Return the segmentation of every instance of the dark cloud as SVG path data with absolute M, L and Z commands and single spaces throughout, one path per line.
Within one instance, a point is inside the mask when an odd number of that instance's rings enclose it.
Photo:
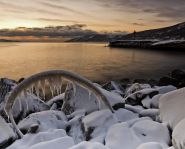
M 57 4 L 43 1 L 40 1 L 40 5 L 41 4 L 45 6 L 49 7 L 53 9 L 58 9 L 70 12 L 77 14 L 84 15 L 82 16 L 94 17 L 86 13 L 84 13 L 80 11 L 75 10 L 65 6 L 63 6 L 59 3 Z
M 57 19 L 43 18 L 40 18 L 36 19 L 36 20 L 48 22 L 54 22 L 65 23 L 63 22 L 67 23 L 71 23 L 75 24 L 80 23 L 79 21 L 71 20 Z
M 102 1 L 96 0 L 99 4 L 103 6 L 108 3 L 112 8 L 112 9 L 116 9 L 120 11 L 124 11 L 124 10 L 132 12 L 139 12 L 152 13 L 157 15 L 155 16 L 161 17 L 173 19 L 177 20 L 181 19 L 182 21 L 185 17 L 185 0 L 100 0 Z
M 6 36 L 12 37 L 17 36 L 33 36 L 40 37 L 44 36 L 53 37 L 72 37 L 86 35 L 93 34 L 97 33 L 94 31 L 85 29 L 83 28 L 87 26 L 83 24 L 74 24 L 76 25 L 66 26 L 47 27 L 41 28 L 29 28 L 21 27 L 14 29 L 1 29 L 0 31 L 0 35 L 1 37 Z
M 137 26 L 147 26 L 145 24 L 141 23 L 132 23 L 132 25 Z

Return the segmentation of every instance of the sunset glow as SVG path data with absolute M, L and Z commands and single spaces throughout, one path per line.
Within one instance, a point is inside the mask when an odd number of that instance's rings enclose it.
M 15 1 L 7 0 L 0 0 L 0 28 L 14 28 L 22 26 L 27 27 L 34 27 L 57 26 L 61 26 L 77 24 L 85 24 L 87 29 L 90 29 L 98 31 L 124 31 L 131 32 L 134 30 L 138 31 L 148 29 L 161 27 L 170 25 L 178 22 L 183 21 L 184 14 L 178 15 L 175 15 L 185 9 L 185 1 L 166 1 L 168 0 L 158 1 L 153 0 L 149 1 L 145 0 L 140 1 L 122 0 L 100 0 L 102 1 L 94 0 L 42 0 L 13 0 Z

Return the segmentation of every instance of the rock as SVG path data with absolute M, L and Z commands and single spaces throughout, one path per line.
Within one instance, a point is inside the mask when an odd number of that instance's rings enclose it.
M 125 108 L 125 104 L 123 103 L 116 103 L 116 104 L 112 106 L 114 110 L 119 110 L 117 109 Z
M 185 79 L 185 71 L 180 69 L 176 69 L 171 72 L 171 77 L 181 81 L 183 79 Z
M 185 147 L 185 132 L 184 134 L 185 126 L 185 119 L 182 120 L 176 125 L 172 134 L 172 142 L 175 149 L 184 149 Z
M 124 94 L 124 88 L 121 87 L 120 83 L 115 81 L 110 81 L 112 82 L 109 82 L 102 86 L 102 88 L 108 91 L 113 91 L 123 96 Z
M 185 79 L 182 79 L 178 85 L 178 88 L 182 88 L 185 87 Z
M 146 109 L 142 111 L 139 113 L 140 118 L 141 117 L 149 117 L 155 121 L 158 119 L 159 113 L 159 109 Z
M 152 87 L 148 84 L 143 84 L 135 83 L 133 84 L 129 87 L 127 88 L 125 93 L 125 97 L 127 97 L 132 94 L 136 92 L 147 88 L 151 88 Z
M 119 122 L 124 122 L 134 119 L 138 118 L 138 114 L 136 113 L 132 113 L 134 112 L 124 109 L 120 109 L 116 111 L 115 112 L 114 114 Z
M 43 111 L 49 110 L 49 106 L 39 98 L 36 96 L 32 94 L 27 94 L 26 99 L 24 96 L 20 96 L 19 99 L 18 98 L 13 106 L 12 110 L 13 116 L 16 122 L 18 122 L 27 116 L 32 113 Z
M 185 101 L 184 99 L 185 95 L 185 88 L 181 88 L 181 89 L 176 90 L 165 94 L 161 96 L 159 100 L 160 118 L 163 122 L 168 124 L 172 129 L 183 119 L 185 118 L 185 111 L 184 113 Z
M 110 148 L 113 149 L 136 149 L 140 145 L 144 143 L 151 142 L 155 142 L 167 145 L 170 141 L 170 137 L 168 129 L 165 125 L 159 123 L 151 120 L 144 119 L 140 119 L 130 124 L 126 122 L 116 124 L 111 127 L 108 131 L 107 135 L 105 139 L 105 145 Z
M 148 83 L 152 86 L 151 87 L 157 86 L 158 85 L 158 81 L 154 79 L 150 79 L 149 81 L 148 79 Z
M 90 114 L 86 116 L 82 119 L 83 126 L 83 130 L 85 135 L 85 140 L 88 141 L 94 141 L 102 143 L 104 142 L 105 136 L 108 130 L 112 125 L 117 123 L 117 120 L 113 113 L 110 112 L 110 110 L 100 110 L 102 111 L 97 111 Z
M 4 119 L 0 116 L 0 148 L 4 148 L 11 144 L 16 138 L 17 137 L 13 130 L 8 123 L 6 123 Z
M 131 84 L 131 80 L 128 78 L 124 78 L 119 81 L 122 88 L 125 89 Z
M 56 148 L 52 142 L 57 140 L 61 138 L 63 138 L 67 136 L 65 130 L 61 129 L 51 129 L 44 132 L 39 132 L 36 134 L 27 134 L 23 136 L 23 138 L 16 141 L 10 146 L 6 149 L 29 149 L 35 145 L 38 145 L 41 146 L 38 144 L 45 143 L 48 145 L 49 143 L 53 144 L 51 145 Z M 46 146 L 43 148 L 46 149 Z M 63 142 L 62 144 L 65 142 L 61 141 Z
M 70 148 L 71 149 L 110 149 L 108 148 L 102 144 L 97 142 L 90 142 L 84 141 Z
M 19 122 L 18 125 L 19 129 L 23 132 L 26 133 L 31 129 L 30 127 L 34 125 L 38 125 L 39 126 L 38 131 L 45 131 L 49 129 L 65 129 L 67 123 L 67 119 L 63 112 L 61 111 L 55 111 L 49 110 L 51 111 L 44 111 L 31 114 L 27 117 Z
M 126 109 L 133 112 L 134 113 L 138 113 L 138 114 L 143 110 L 145 109 L 141 106 L 137 105 L 138 106 L 134 106 L 126 104 L 125 105 L 125 109 Z
M 142 79 L 136 79 L 132 82 L 135 83 L 144 84 L 148 84 L 148 80 Z
M 142 104 L 142 100 L 144 100 L 146 98 L 151 98 L 159 93 L 160 92 L 155 89 L 149 88 L 145 88 L 147 89 L 143 89 L 133 93 L 126 97 L 125 102 L 125 103 L 129 104 L 133 106 L 138 105 L 144 105 Z
M 159 84 L 157 85 L 162 86 L 172 85 L 177 87 L 179 83 L 178 80 L 170 77 L 162 77 L 161 79 L 160 77 Z
M 1 78 L 0 81 L 0 104 L 4 101 L 5 97 L 12 89 L 16 84 L 17 83 L 13 80 L 12 80 L 5 78 Z
M 72 138 L 68 136 L 67 136 L 60 138 L 51 140 L 49 141 L 39 143 L 30 147 L 29 149 L 52 149 L 54 147 L 56 149 L 68 149 L 73 146 L 74 146 L 74 142 Z

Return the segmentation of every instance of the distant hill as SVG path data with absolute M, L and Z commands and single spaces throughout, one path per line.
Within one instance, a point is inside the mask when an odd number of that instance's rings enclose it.
M 0 39 L 0 42 L 17 42 L 14 40 L 10 40 L 4 39 Z
M 137 31 L 134 36 L 134 33 L 129 34 L 121 36 L 118 36 L 114 39 L 117 40 L 154 40 L 152 39 L 161 40 L 184 40 L 185 38 L 185 22 L 171 26 L 162 28 L 149 30 L 138 32 Z
M 111 37 L 107 34 L 88 34 L 90 35 L 86 35 L 73 38 L 67 41 L 68 42 L 108 42 L 109 41 Z

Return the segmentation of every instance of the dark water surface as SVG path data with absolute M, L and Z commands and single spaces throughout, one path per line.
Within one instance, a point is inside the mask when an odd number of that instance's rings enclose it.
M 80 74 L 92 80 L 102 81 L 109 80 L 114 80 L 127 77 L 130 78 L 157 78 L 163 75 L 167 74 L 172 70 L 178 68 L 185 69 L 185 53 L 175 52 L 156 51 L 150 50 L 128 49 L 121 49 L 105 47 L 105 44 L 85 43 L 0 43 L 0 77 L 6 77 L 16 79 L 18 79 L 22 77 L 26 77 L 32 74 L 43 71 L 53 69 L 62 69 L 75 72 Z

